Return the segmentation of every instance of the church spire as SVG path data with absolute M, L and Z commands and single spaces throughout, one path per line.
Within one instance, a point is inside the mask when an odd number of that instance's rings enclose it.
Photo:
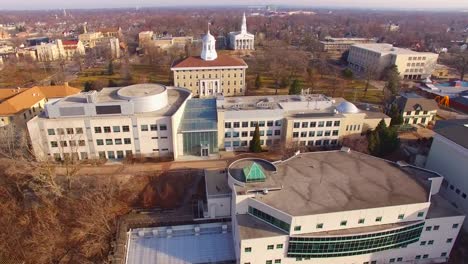
M 247 27 L 246 20 L 245 11 L 243 14 L 241 29 L 242 34 L 243 33 L 247 33 Z

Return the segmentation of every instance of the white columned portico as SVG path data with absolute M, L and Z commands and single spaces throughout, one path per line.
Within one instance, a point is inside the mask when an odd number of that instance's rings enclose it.
M 199 81 L 199 93 L 200 97 L 205 97 L 214 96 L 221 93 L 222 92 L 221 88 L 220 81 L 219 79 L 204 79 Z

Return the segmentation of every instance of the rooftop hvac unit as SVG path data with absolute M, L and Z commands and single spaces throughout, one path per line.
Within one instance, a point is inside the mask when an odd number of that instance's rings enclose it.
M 153 236 L 156 237 L 158 236 L 158 230 L 157 229 L 153 229 L 152 232 Z
M 227 229 L 228 229 L 227 225 L 223 224 L 222 227 L 222 232 L 223 234 L 227 233 Z
M 200 227 L 199 226 L 195 226 L 194 228 L 194 232 L 195 234 L 193 235 L 198 236 L 200 235 Z
M 140 237 L 144 237 L 145 236 L 145 232 L 143 230 L 139 230 L 141 231 L 138 231 L 138 236 Z
M 96 103 L 97 99 L 97 91 L 91 91 L 84 93 L 87 103 Z
M 168 238 L 172 237 L 173 231 L 171 228 L 167 228 L 169 229 L 166 229 L 167 238 Z
M 342 152 L 344 152 L 348 153 L 352 150 L 348 147 L 343 147 L 339 150 Z

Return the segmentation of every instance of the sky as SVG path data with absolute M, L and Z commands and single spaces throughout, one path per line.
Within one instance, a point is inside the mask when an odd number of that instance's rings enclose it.
M 269 4 L 294 6 L 323 7 L 346 8 L 365 8 L 388 9 L 445 9 L 468 10 L 468 0 L 448 0 L 444 1 L 438 0 L 319 0 L 272 0 L 268 1 L 262 0 L 226 0 L 222 2 L 213 0 L 138 0 L 0 0 L 0 10 L 21 10 L 44 9 L 60 9 L 65 8 L 69 9 L 116 8 L 137 7 L 180 6 L 207 6 L 238 5 L 265 5 Z

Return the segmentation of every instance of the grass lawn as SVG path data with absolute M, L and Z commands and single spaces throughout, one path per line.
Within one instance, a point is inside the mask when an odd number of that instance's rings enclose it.
M 98 81 L 103 83 L 106 87 L 110 80 L 114 81 L 118 85 L 122 85 L 125 81 L 121 73 L 120 65 L 116 65 L 114 68 L 114 75 L 107 75 L 107 67 L 98 67 L 85 70 L 78 75 L 78 78 L 69 83 L 70 85 L 77 88 L 84 88 L 84 83 L 88 81 L 90 82 L 94 82 Z M 130 73 L 132 78 L 131 83 L 159 83 L 167 85 L 170 84 L 169 76 L 170 70 L 159 69 L 157 66 L 137 64 L 135 65 L 130 65 Z

